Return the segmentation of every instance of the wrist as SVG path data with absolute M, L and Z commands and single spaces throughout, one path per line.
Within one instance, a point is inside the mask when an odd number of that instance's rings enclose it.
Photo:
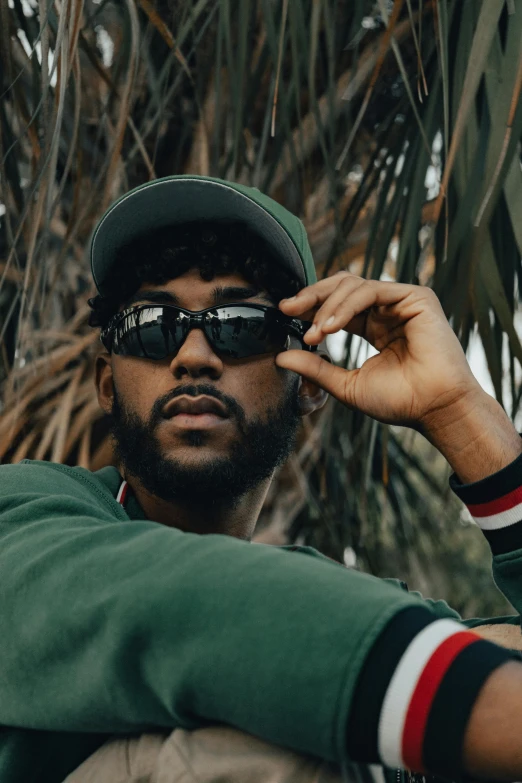
M 522 453 L 522 439 L 500 404 L 477 385 L 478 388 L 473 388 L 459 397 L 456 401 L 425 418 L 420 428 L 425 437 L 433 444 L 446 459 L 462 483 L 467 484 L 479 481 L 497 472 L 511 463 Z

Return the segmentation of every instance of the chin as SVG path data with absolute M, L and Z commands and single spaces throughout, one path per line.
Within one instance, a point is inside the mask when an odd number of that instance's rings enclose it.
M 200 430 L 188 430 L 182 435 L 181 439 L 188 451 L 202 450 L 211 451 L 212 449 L 208 444 L 209 439 L 206 433 Z
M 212 430 L 196 429 L 185 429 L 177 432 L 161 439 L 162 446 L 165 452 L 172 454 L 178 454 L 200 450 L 209 453 L 219 453 L 223 456 L 225 451 L 229 452 L 233 449 L 237 441 L 237 433 L 234 438 L 233 433 L 216 432 Z
M 214 445 L 200 443 L 198 436 L 201 434 L 196 432 L 193 439 L 188 443 L 186 438 L 183 445 L 175 448 L 165 450 L 164 454 L 166 459 L 175 463 L 183 467 L 195 467 L 214 464 L 215 462 L 228 461 L 230 458 L 230 449 L 219 449 Z

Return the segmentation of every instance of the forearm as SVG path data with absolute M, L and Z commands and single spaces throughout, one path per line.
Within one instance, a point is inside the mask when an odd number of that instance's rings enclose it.
M 522 439 L 517 432 L 508 416 L 498 402 L 484 392 L 477 390 L 476 394 L 469 396 L 445 410 L 443 408 L 426 421 L 422 430 L 427 439 L 442 453 L 462 483 L 467 484 L 479 481 L 497 472 L 508 465 L 522 453 Z
M 512 781 L 522 779 L 522 746 L 520 739 L 522 732 L 522 665 L 516 662 L 508 662 L 494 671 L 486 682 L 473 708 L 464 738 L 463 753 L 464 768 L 469 775 L 481 778 Z

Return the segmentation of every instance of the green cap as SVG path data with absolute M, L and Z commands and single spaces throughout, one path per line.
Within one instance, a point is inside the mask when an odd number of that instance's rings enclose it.
M 98 292 L 105 297 L 111 293 L 109 282 L 119 249 L 148 232 L 197 220 L 220 221 L 238 221 L 263 238 L 281 264 L 294 274 L 304 287 L 317 281 L 314 263 L 305 228 L 301 220 L 277 202 L 255 188 L 216 178 L 189 174 L 171 176 L 150 181 L 128 192 L 111 205 L 99 221 L 92 236 L 90 253 L 92 274 Z

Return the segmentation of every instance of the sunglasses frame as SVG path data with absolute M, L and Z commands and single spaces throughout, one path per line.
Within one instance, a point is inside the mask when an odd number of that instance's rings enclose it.
M 111 353 L 113 344 L 114 330 L 122 320 L 130 315 L 144 309 L 159 308 L 166 310 L 174 310 L 186 316 L 189 322 L 185 338 L 193 328 L 201 328 L 214 351 L 220 352 L 206 332 L 205 327 L 208 323 L 206 316 L 211 313 L 215 315 L 217 310 L 224 308 L 248 308 L 263 312 L 272 311 L 276 314 L 276 319 L 288 332 L 288 337 L 295 336 L 301 343 L 302 349 L 312 352 L 317 350 L 317 346 L 310 346 L 303 342 L 304 335 L 311 326 L 313 322 L 305 321 L 287 316 L 274 307 L 252 303 L 231 302 L 218 305 L 198 311 L 192 311 L 170 304 L 144 303 L 127 309 L 114 315 L 105 328 L 101 332 L 100 338 L 107 351 Z M 262 354 L 251 354 L 253 356 Z M 147 357 L 135 357 L 139 358 L 149 358 Z

